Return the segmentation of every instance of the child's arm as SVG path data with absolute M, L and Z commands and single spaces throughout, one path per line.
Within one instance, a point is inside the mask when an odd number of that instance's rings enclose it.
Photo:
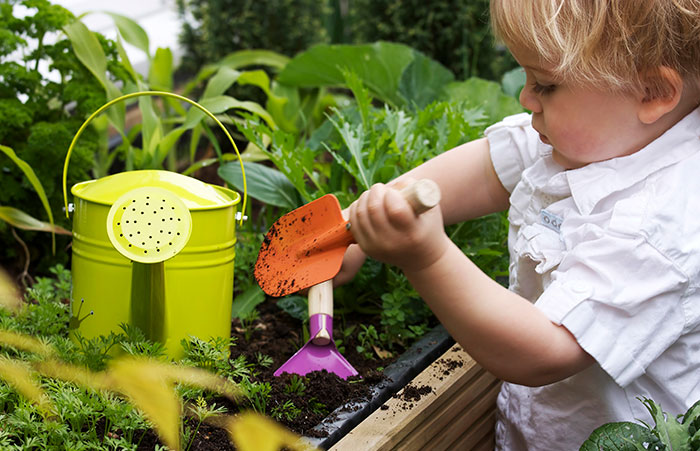
M 440 188 L 441 194 L 441 200 L 440 204 L 443 214 L 444 224 L 449 225 L 505 210 L 509 205 L 509 194 L 500 183 L 492 164 L 489 151 L 489 145 L 486 138 L 482 138 L 461 145 L 441 154 L 418 167 L 402 175 L 388 185 L 405 185 L 407 180 L 427 178 L 436 182 Z
M 440 185 L 443 199 L 438 207 L 417 217 L 398 192 L 385 185 L 376 185 L 362 195 L 348 210 L 353 234 L 363 252 L 377 259 L 399 267 L 450 333 L 481 365 L 502 379 L 526 385 L 542 385 L 560 380 L 580 371 L 594 362 L 565 328 L 555 325 L 529 301 L 502 287 L 479 270 L 449 239 L 444 231 L 444 224 L 463 220 L 507 208 L 507 191 L 501 187 L 490 161 L 487 141 L 479 140 L 446 153 L 407 174 L 413 178 L 430 177 Z

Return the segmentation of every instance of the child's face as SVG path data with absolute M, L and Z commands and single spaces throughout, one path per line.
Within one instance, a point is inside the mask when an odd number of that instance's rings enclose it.
M 601 161 L 633 153 L 642 148 L 648 141 L 637 115 L 640 103 L 634 95 L 613 94 L 603 90 L 556 81 L 534 52 L 521 49 L 510 49 L 526 73 L 526 84 L 520 95 L 520 102 L 524 107 L 532 112 L 532 124 L 536 131 L 540 133 L 540 139 L 553 147 L 553 159 L 566 169 L 578 168 L 592 162 Z

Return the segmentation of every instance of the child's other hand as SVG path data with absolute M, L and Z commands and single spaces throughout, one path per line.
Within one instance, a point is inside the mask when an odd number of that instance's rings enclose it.
M 439 205 L 417 216 L 411 207 L 398 190 L 383 184 L 375 184 L 348 208 L 351 232 L 364 253 L 380 261 L 397 266 L 405 270 L 417 271 L 427 267 L 439 259 L 447 249 L 449 240 L 444 231 L 442 215 Z
M 358 245 L 354 244 L 349 246 L 344 256 L 341 268 L 337 275 L 333 279 L 335 287 L 343 285 L 349 282 L 353 279 L 364 263 L 366 259 L 366 255 L 365 254 Z

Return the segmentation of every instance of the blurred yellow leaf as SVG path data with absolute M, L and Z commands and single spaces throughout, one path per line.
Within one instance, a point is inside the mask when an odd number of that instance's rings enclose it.
M 44 376 L 65 381 L 96 390 L 111 390 L 110 381 L 104 372 L 94 372 L 82 367 L 75 366 L 70 364 L 63 363 L 55 360 L 48 360 L 50 361 L 35 362 L 34 367 Z
M 278 451 L 283 448 L 307 451 L 318 449 L 278 424 L 264 416 L 251 412 L 247 412 L 227 419 L 227 423 L 226 427 L 236 448 L 242 451 Z
M 179 435 L 181 406 L 173 385 L 169 372 L 172 371 L 172 367 L 161 362 L 140 358 L 126 357 L 114 360 L 110 365 L 108 373 L 113 383 L 112 389 L 124 394 L 133 405 L 140 409 L 153 426 L 166 446 L 179 451 Z
M 241 390 L 237 385 L 211 372 L 202 369 L 182 366 L 170 365 L 168 368 L 168 375 L 173 382 L 196 386 L 201 388 L 210 390 L 235 400 L 241 395 Z
M 50 413 L 51 409 L 51 403 L 38 384 L 35 380 L 35 373 L 32 372 L 26 363 L 19 361 L 9 359 L 5 357 L 0 357 L 0 378 L 4 380 L 14 387 L 17 391 L 29 400 L 37 405 L 40 410 L 44 413 Z
M 53 349 L 48 345 L 33 337 L 15 332 L 4 330 L 0 330 L 0 345 L 8 345 L 18 349 L 35 353 L 44 356 L 49 356 L 53 354 Z
M 237 386 L 224 379 L 202 369 L 180 366 L 140 357 L 123 357 L 114 360 L 110 365 L 107 376 L 110 389 L 125 395 L 133 405 L 140 409 L 152 424 L 165 444 L 172 449 L 179 449 L 179 441 L 181 406 L 175 390 L 175 383 L 193 385 L 231 397 L 237 396 L 240 391 Z
M 0 270 L 0 306 L 15 311 L 19 310 L 22 305 L 22 299 L 16 286 L 8 275 L 4 271 Z

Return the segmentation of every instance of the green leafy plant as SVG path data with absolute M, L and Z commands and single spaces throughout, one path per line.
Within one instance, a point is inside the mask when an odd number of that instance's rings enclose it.
M 271 412 L 271 417 L 277 419 L 286 419 L 287 421 L 291 421 L 298 417 L 302 412 L 291 400 L 287 400 L 282 404 L 274 407 Z
M 481 136 L 486 126 L 507 115 L 522 111 L 514 98 L 503 93 L 500 84 L 477 79 L 454 83 L 448 76 L 440 88 L 424 91 L 412 91 L 400 88 L 407 72 L 420 56 L 403 48 L 399 56 L 382 56 L 394 47 L 384 42 L 371 46 L 319 46 L 295 57 L 285 66 L 277 80 L 304 80 L 304 74 L 310 74 L 307 84 L 341 85 L 352 91 L 354 103 L 345 108 L 332 108 L 327 121 L 307 138 L 279 129 L 273 129 L 256 117 L 248 116 L 239 129 L 250 143 L 255 144 L 273 164 L 246 162 L 249 194 L 263 203 L 277 206 L 284 212 L 328 193 L 336 194 L 342 206 L 347 206 L 359 193 L 377 182 L 386 182 L 445 150 Z M 336 308 L 343 312 L 358 310 L 381 315 L 382 330 L 378 332 L 379 350 L 395 350 L 408 345 L 427 330 L 430 312 L 397 272 L 371 262 L 364 267 L 352 285 L 336 290 Z M 454 241 L 485 271 L 494 278 L 507 274 L 507 263 L 505 215 L 495 216 L 452 227 L 447 231 Z M 218 172 L 223 179 L 240 189 L 242 181 L 238 163 L 230 162 L 220 167 Z M 299 318 L 304 321 L 305 299 L 292 296 L 278 301 L 278 306 L 292 314 L 299 309 Z M 420 92 L 432 92 L 433 101 L 420 109 L 415 109 L 415 98 L 431 98 Z M 354 56 L 365 56 L 361 74 L 352 71 Z M 372 75 L 383 70 L 394 73 L 383 80 Z M 372 80 L 371 88 L 364 85 L 367 78 Z M 372 96 L 379 95 L 384 105 Z
M 674 417 L 663 411 L 661 406 L 652 400 L 647 398 L 640 399 L 651 415 L 655 423 L 653 427 L 649 425 L 630 422 L 621 422 L 609 423 L 597 428 L 581 446 L 580 451 L 607 450 L 632 451 L 657 450 L 687 451 L 700 449 L 700 401 L 696 402 L 686 413 Z
M 234 343 L 233 338 L 225 339 L 221 337 L 214 337 L 206 341 L 192 336 L 190 339 L 180 341 L 184 351 L 184 357 L 180 360 L 185 364 L 204 369 L 226 376 L 229 375 L 230 369 L 228 361 L 229 351 L 229 347 Z
M 256 358 L 256 364 L 264 368 L 269 368 L 274 362 L 274 360 L 270 356 L 258 352 L 255 356 Z
M 187 442 L 185 450 L 189 450 L 192 446 L 194 437 L 203 423 L 209 419 L 226 413 L 226 409 L 222 406 L 218 406 L 214 403 L 210 404 L 202 397 L 200 395 L 190 407 L 190 414 L 195 418 L 196 422 L 195 428 L 190 432 L 191 438 Z
M 149 349 L 141 343 L 143 335 L 128 327 L 123 328 L 124 332 L 92 343 L 96 349 L 102 344 L 105 358 L 99 362 L 100 368 L 89 369 L 76 354 L 77 345 L 67 338 L 67 328 L 58 328 L 55 335 L 47 335 L 40 340 L 21 332 L 33 316 L 27 311 L 48 312 L 41 304 L 50 302 L 63 305 L 68 273 L 60 266 L 53 271 L 57 277 L 53 282 L 40 278 L 28 300 L 40 302 L 21 302 L 18 291 L 6 275 L 0 271 L 0 348 L 0 400 L 2 425 L 0 443 L 4 449 L 136 449 L 147 433 L 156 432 L 162 442 L 155 449 L 188 449 L 201 424 L 205 422 L 226 429 L 237 449 L 246 450 L 290 448 L 298 450 L 302 446 L 296 436 L 260 416 L 244 412 L 234 416 L 206 398 L 214 394 L 238 401 L 241 388 L 230 380 L 236 376 L 248 380 L 233 368 L 225 371 L 226 377 L 182 362 L 175 364 L 122 352 L 114 353 L 104 351 L 126 343 L 134 344 L 133 350 Z M 195 360 L 203 366 L 215 367 L 214 361 L 221 360 L 221 353 L 230 343 L 223 341 L 199 342 L 188 347 L 190 361 Z M 286 404 L 277 409 L 281 418 L 294 415 L 294 405 Z M 268 386 L 249 384 L 253 394 L 269 392 Z M 64 309 L 54 321 L 68 323 L 68 312 Z M 259 396 L 257 406 L 266 399 Z M 188 414 L 191 422 L 182 416 Z
M 454 80 L 454 74 L 439 63 L 412 47 L 400 44 L 387 42 L 375 42 L 371 44 L 349 45 L 317 45 L 297 55 L 285 65 L 277 78 L 278 83 L 294 87 L 342 86 L 347 88 L 346 73 L 354 73 L 361 82 L 376 98 L 393 107 L 410 108 L 421 108 L 429 104 L 437 98 L 444 86 Z
M 269 402 L 270 394 L 272 388 L 270 384 L 266 382 L 260 383 L 256 383 L 245 378 L 240 382 L 245 396 L 254 411 L 261 414 L 266 414 Z
M 204 64 L 219 60 L 233 51 L 248 49 L 269 49 L 288 56 L 292 56 L 313 44 L 325 41 L 324 17 L 330 13 L 324 1 L 308 0 L 293 0 L 289 1 L 271 0 L 256 1 L 250 0 L 218 0 L 212 3 L 202 0 L 178 0 L 178 6 L 182 23 L 181 41 L 185 50 L 185 69 L 199 68 Z
M 76 54 L 76 49 L 64 33 L 65 28 L 78 22 L 69 11 L 46 0 L 26 0 L 14 2 L 3 2 L 0 6 L 0 27 L 3 43 L 0 47 L 0 77 L 3 81 L 0 93 L 0 165 L 4 175 L 0 179 L 0 205 L 4 205 L 0 232 L 7 231 L 7 224 L 28 230 L 65 231 L 54 227 L 54 217 L 61 226 L 59 210 L 60 204 L 60 174 L 56 169 L 63 157 L 72 137 L 87 113 L 103 103 L 106 98 L 101 82 L 82 64 Z M 93 164 L 92 154 L 106 137 L 92 129 L 86 132 L 84 141 L 76 147 L 74 164 L 68 176 L 70 184 L 87 179 Z M 109 63 L 105 65 L 102 76 L 111 82 L 128 80 L 129 74 L 116 58 L 118 53 L 115 43 L 99 35 L 94 35 L 95 45 L 105 55 L 109 55 Z M 0 242 L 6 251 L 2 257 L 4 262 L 16 264 L 26 254 L 49 255 L 42 240 L 26 240 L 25 250 L 16 251 L 12 243 L 17 238 L 0 233 Z M 32 218 L 48 217 L 48 225 Z M 22 211 L 8 209 L 20 206 Z M 45 263 L 38 261 L 37 267 Z
M 306 388 L 303 378 L 295 374 L 290 377 L 289 383 L 285 387 L 285 393 L 292 394 L 299 396 L 303 396 L 305 392 Z
M 356 351 L 361 354 L 365 358 L 369 360 L 374 359 L 374 355 L 373 348 L 376 347 L 379 339 L 378 333 L 373 325 L 365 326 L 367 325 L 362 324 L 358 333 L 358 339 L 360 344 L 356 346 Z
M 460 79 L 476 76 L 496 81 L 503 73 L 517 64 L 504 47 L 496 45 L 491 35 L 488 16 L 489 0 L 442 0 L 427 2 L 415 0 L 352 0 L 349 4 L 347 33 L 354 42 L 371 42 L 381 40 L 402 43 L 417 49 L 446 66 Z

